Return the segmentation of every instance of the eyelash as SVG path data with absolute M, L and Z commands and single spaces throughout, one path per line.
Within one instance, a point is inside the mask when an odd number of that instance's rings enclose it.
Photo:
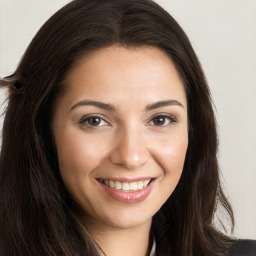
M 110 123 L 111 122 L 104 120 L 107 118 L 100 115 L 87 115 L 85 116 L 84 116 L 80 119 L 79 124 L 84 125 L 85 125 L 89 128 L 95 129 L 98 128 L 102 126 L 108 126 Z M 164 127 L 168 126 L 173 123 L 177 123 L 177 120 L 173 115 L 164 113 L 160 113 L 160 114 L 155 115 L 151 118 L 147 124 L 150 125 L 157 127 Z M 96 125 L 96 126 L 89 124 L 90 119 L 99 119 L 100 123 L 103 121 L 104 122 L 108 124 L 108 125 Z M 151 124 L 149 124 L 158 118 L 160 118 L 165 120 L 164 124 L 163 125 L 159 125 Z M 170 120 L 169 121 L 166 125 L 166 120 Z
M 160 127 L 165 127 L 170 125 L 174 123 L 177 123 L 177 121 L 176 117 L 172 116 L 174 115 L 163 113 L 159 113 L 161 114 L 154 115 L 150 120 L 150 122 L 153 122 L 153 120 L 157 120 L 155 119 L 160 118 L 165 119 L 165 123 L 167 118 L 170 121 L 167 124 L 161 125 L 160 126 L 152 124 L 153 126 Z
M 85 116 L 84 116 L 80 119 L 79 124 L 85 125 L 90 128 L 94 129 L 95 128 L 102 127 L 100 126 L 95 126 L 91 125 L 88 123 L 90 120 L 91 119 L 99 119 L 101 123 L 103 120 L 104 122 L 109 124 L 111 122 L 109 122 L 105 120 L 106 118 L 107 117 L 103 117 L 100 115 L 87 115 Z

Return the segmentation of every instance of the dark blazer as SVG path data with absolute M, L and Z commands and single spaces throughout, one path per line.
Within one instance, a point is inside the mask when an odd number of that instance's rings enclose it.
M 228 256 L 256 256 L 256 240 L 236 240 L 233 245 L 229 251 L 230 252 L 226 255 Z

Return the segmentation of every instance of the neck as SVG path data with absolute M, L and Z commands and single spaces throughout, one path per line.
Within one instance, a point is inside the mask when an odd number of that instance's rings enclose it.
M 106 226 L 102 226 L 98 227 L 94 226 L 90 231 L 91 234 L 94 239 L 102 249 L 107 256 L 121 256 L 119 255 L 126 256 L 147 256 L 150 243 L 150 234 L 151 220 L 150 220 L 140 225 L 135 227 L 123 228 L 118 228 Z

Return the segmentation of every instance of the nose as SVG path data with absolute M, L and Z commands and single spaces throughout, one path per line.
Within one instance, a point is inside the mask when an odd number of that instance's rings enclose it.
M 140 132 L 132 130 L 124 130 L 126 131 L 122 131 L 118 134 L 116 142 L 112 151 L 111 150 L 110 159 L 113 164 L 121 165 L 127 169 L 131 170 L 133 169 L 137 169 L 147 163 L 148 160 L 150 155 L 146 145 L 146 141 L 143 138 L 142 134 L 140 134 Z

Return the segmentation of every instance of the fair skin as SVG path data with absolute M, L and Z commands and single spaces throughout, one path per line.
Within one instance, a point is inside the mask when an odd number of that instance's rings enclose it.
M 182 171 L 188 143 L 187 103 L 183 84 L 175 67 L 169 57 L 157 48 L 151 47 L 125 48 L 121 46 L 115 45 L 94 52 L 88 56 L 83 57 L 70 72 L 67 78 L 68 89 L 57 102 L 52 124 L 52 129 L 57 150 L 61 175 L 65 185 L 76 202 L 86 211 L 88 216 L 86 224 L 87 229 L 108 256 L 145 256 L 148 246 L 152 217 L 160 208 L 172 193 L 180 178 Z M 82 216 L 77 216 L 82 223 L 86 223 Z

